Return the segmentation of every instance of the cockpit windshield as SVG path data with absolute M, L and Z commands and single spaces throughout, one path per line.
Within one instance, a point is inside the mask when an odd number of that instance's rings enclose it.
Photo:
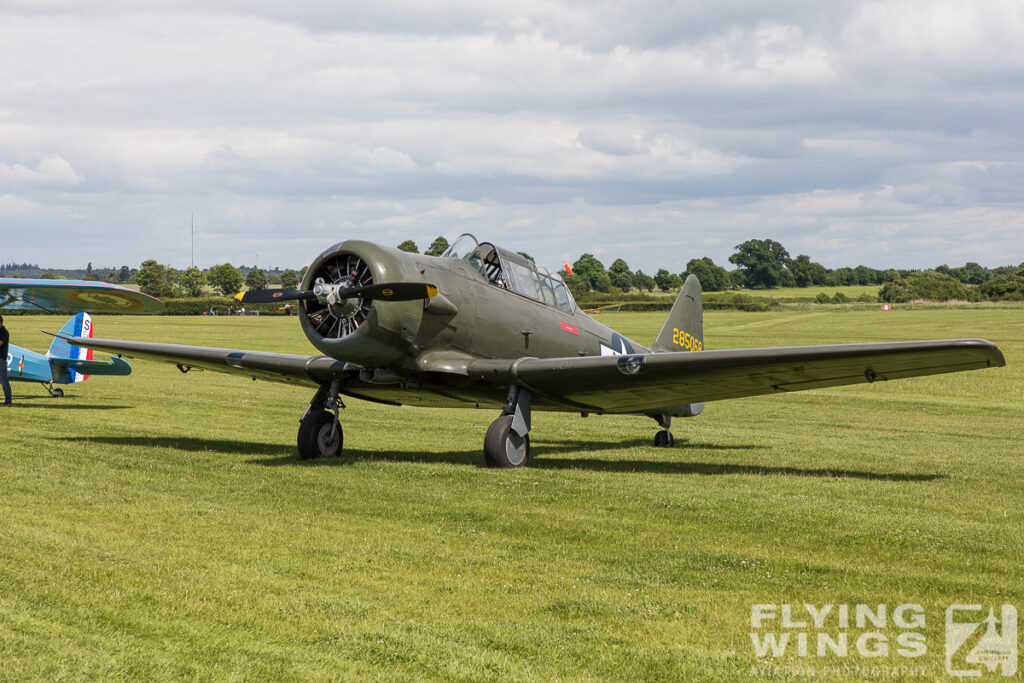
M 464 233 L 457 238 L 441 256 L 448 258 L 464 259 L 469 257 L 477 248 L 479 244 L 477 240 L 472 234 Z
M 574 303 L 571 294 L 559 275 L 537 266 L 530 260 L 517 253 L 511 252 L 487 242 L 479 243 L 473 235 L 467 233 L 460 236 L 442 256 L 449 258 L 456 258 L 466 260 L 492 285 L 513 291 L 553 307 L 569 312 L 573 311 Z

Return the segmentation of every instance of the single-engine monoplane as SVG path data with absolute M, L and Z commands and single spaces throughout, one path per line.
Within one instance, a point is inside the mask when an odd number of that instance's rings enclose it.
M 60 331 L 60 336 L 54 338 L 46 355 L 10 344 L 6 360 L 9 380 L 19 382 L 37 382 L 43 385 L 54 398 L 64 397 L 64 391 L 53 384 L 74 384 L 84 381 L 93 375 L 127 376 L 131 374 L 132 369 L 129 363 L 120 358 L 112 356 L 109 361 L 94 359 L 92 350 L 70 344 L 65 337 L 89 338 L 93 337 L 93 324 L 90 314 L 82 312 L 67 321 Z
M 156 313 L 164 309 L 164 303 L 155 297 L 115 284 L 89 280 L 30 279 L 23 278 L 0 278 L 0 311 L 30 311 L 51 313 L 81 311 L 65 324 L 59 333 L 64 337 L 92 338 L 93 322 L 88 312 L 125 313 Z M 63 390 L 52 385 L 79 383 L 93 375 L 125 376 L 131 373 L 131 365 L 120 358 L 111 357 L 109 361 L 93 359 L 92 350 L 71 345 L 62 337 L 52 341 L 46 355 L 10 343 L 5 360 L 10 381 L 40 382 L 55 399 L 64 395 Z
M 467 234 L 460 237 L 441 257 L 413 254 L 366 241 L 349 240 L 330 247 L 311 263 L 298 290 L 258 290 L 238 295 L 243 303 L 298 301 L 300 328 L 322 355 L 309 356 L 171 344 L 62 336 L 72 343 L 132 357 L 156 359 L 176 364 L 182 372 L 198 368 L 245 375 L 257 379 L 316 387 L 316 392 L 300 420 L 297 447 L 301 458 L 336 456 L 342 451 L 343 433 L 339 418 L 344 397 L 386 404 L 481 408 L 499 413 L 484 436 L 484 459 L 492 467 L 521 467 L 528 462 L 532 410 L 632 414 L 653 418 L 661 428 L 653 438 L 656 446 L 672 446 L 671 418 L 698 416 L 709 401 L 904 378 L 1006 365 L 996 345 L 981 338 L 752 349 L 706 350 L 703 344 L 702 292 L 696 276 L 688 277 L 652 347 L 645 347 L 582 313 L 562 279 L 518 254 Z

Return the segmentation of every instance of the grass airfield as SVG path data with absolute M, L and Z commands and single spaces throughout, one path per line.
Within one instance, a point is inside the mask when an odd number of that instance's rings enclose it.
M 944 677 L 944 609 L 958 603 L 1013 604 L 1024 611 L 1024 510 L 1024 316 L 1019 308 L 871 311 L 833 307 L 769 313 L 705 312 L 706 348 L 766 346 L 977 336 L 994 340 L 1007 356 L 1007 368 L 710 404 L 699 418 L 675 421 L 676 449 L 653 449 L 654 422 L 636 417 L 534 414 L 531 468 L 497 472 L 482 467 L 482 436 L 494 415 L 486 411 L 396 408 L 351 401 L 343 414 L 346 454 L 331 461 L 299 462 L 294 443 L 298 419 L 313 391 L 207 372 L 180 373 L 171 365 L 137 360 L 130 378 L 95 378 L 70 388 L 65 399 L 51 400 L 37 384 L 13 383 L 16 407 L 0 411 L 0 679 L 480 679 L 750 680 L 759 666 L 812 666 L 827 680 L 826 666 L 915 666 L 926 680 Z M 850 656 L 757 658 L 751 642 L 751 605 L 756 604 L 921 604 L 928 652 L 920 658 Z M 96 316 L 96 336 L 302 353 L 312 352 L 294 318 L 141 318 Z M 13 343 L 43 352 L 65 317 L 7 317 Z M 618 313 L 600 319 L 645 344 L 657 335 L 664 313 Z M 879 628 L 894 641 L 899 629 Z

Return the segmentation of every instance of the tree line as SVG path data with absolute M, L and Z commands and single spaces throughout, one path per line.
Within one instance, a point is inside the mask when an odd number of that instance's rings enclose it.
M 571 272 L 562 269 L 560 273 L 576 298 L 592 297 L 596 294 L 616 295 L 634 291 L 645 292 L 678 290 L 687 276 L 693 274 L 699 278 L 705 291 L 721 291 L 733 289 L 771 289 L 779 287 L 836 287 L 850 285 L 882 285 L 897 283 L 889 291 L 898 298 L 920 292 L 964 294 L 964 299 L 971 290 L 950 285 L 933 284 L 950 281 L 965 285 L 992 285 L 980 288 L 985 297 L 1010 298 L 1017 292 L 1024 299 L 1024 265 L 987 268 L 971 261 L 956 269 L 943 264 L 931 270 L 895 269 L 876 269 L 861 265 L 829 269 L 802 253 L 793 258 L 782 244 L 770 239 L 750 239 L 736 246 L 728 261 L 734 266 L 730 269 L 717 264 L 708 256 L 690 259 L 682 271 L 661 267 L 651 276 L 640 270 L 633 271 L 625 260 L 617 258 L 607 267 L 591 253 L 584 253 L 571 264 Z M 438 236 L 424 254 L 440 255 L 450 246 L 444 236 Z M 405 240 L 397 246 L 403 251 L 420 253 L 414 240 Z M 518 253 L 532 260 L 528 254 Z
M 584 253 L 571 264 L 571 271 L 561 270 L 560 274 L 577 299 L 619 295 L 624 293 L 678 290 L 688 275 L 697 275 L 705 291 L 721 291 L 733 289 L 770 289 L 778 287 L 835 287 L 849 285 L 880 285 L 879 298 L 884 301 L 897 302 L 919 299 L 943 300 L 962 299 L 1024 300 L 1024 264 L 987 268 L 971 261 L 957 268 L 942 264 L 930 270 L 894 269 L 879 270 L 862 265 L 829 269 L 804 254 L 791 257 L 783 245 L 771 239 L 750 239 L 738 245 L 728 260 L 734 266 L 731 270 L 717 264 L 709 257 L 691 258 L 681 272 L 661 267 L 652 275 L 631 268 L 625 260 L 617 258 L 607 267 L 591 253 Z M 259 289 L 274 285 L 289 289 L 297 288 L 306 269 L 266 271 L 257 267 L 235 266 L 225 262 L 202 271 L 194 266 L 180 271 L 151 259 L 143 262 L 138 269 L 127 267 L 94 270 L 90 262 L 81 277 L 124 284 L 136 283 L 143 292 L 162 298 L 201 297 L 208 287 L 228 297 L 244 288 Z M 39 267 L 26 264 L 7 264 L 0 267 L 0 275 L 21 275 Z M 438 236 L 423 253 L 438 257 L 450 247 L 446 238 Z M 411 253 L 420 253 L 414 240 L 404 240 L 396 248 Z M 56 277 L 52 271 L 27 276 Z M 518 254 L 532 261 L 533 257 L 523 251 Z

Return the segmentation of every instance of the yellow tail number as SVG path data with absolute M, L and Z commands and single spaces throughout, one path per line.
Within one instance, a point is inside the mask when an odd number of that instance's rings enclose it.
M 673 344 L 677 345 L 688 351 L 701 351 L 703 347 L 701 340 L 695 338 L 687 332 L 674 328 L 673 331 Z

